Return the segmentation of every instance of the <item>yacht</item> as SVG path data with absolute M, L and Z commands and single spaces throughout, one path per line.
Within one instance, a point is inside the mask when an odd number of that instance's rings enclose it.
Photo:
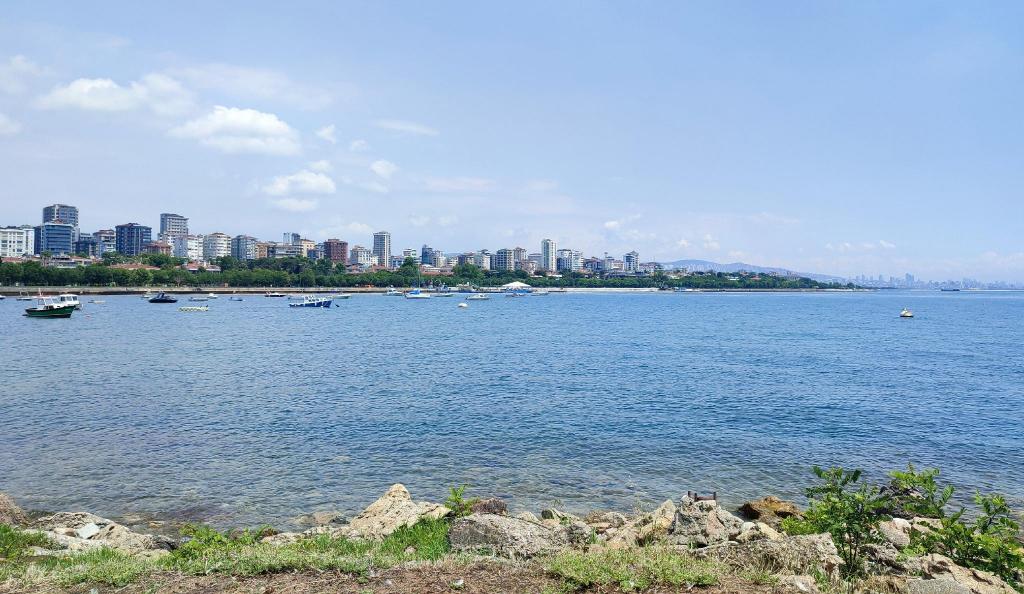
M 218 299 L 218 295 L 215 295 L 217 294 L 211 292 L 207 294 L 207 298 L 212 300 L 213 299 Z
M 286 297 L 285 293 L 279 292 L 267 292 L 266 294 L 265 292 L 265 297 L 271 297 L 275 298 Z
M 418 289 L 413 289 L 406 293 L 404 295 L 406 299 L 428 299 L 432 296 L 428 293 L 425 293 Z
M 159 292 L 148 300 L 151 303 L 158 303 L 162 304 L 169 303 L 176 303 L 178 299 L 171 295 L 169 295 L 163 292 Z
M 397 290 L 392 286 L 393 287 L 388 287 L 387 291 L 384 294 L 384 296 L 402 296 L 403 294 L 402 292 Z
M 472 293 L 466 297 L 466 300 L 488 300 L 491 298 L 487 294 L 483 293 Z
M 914 316 L 913 312 L 907 308 L 905 307 L 900 313 L 900 317 L 903 318 L 913 318 Z

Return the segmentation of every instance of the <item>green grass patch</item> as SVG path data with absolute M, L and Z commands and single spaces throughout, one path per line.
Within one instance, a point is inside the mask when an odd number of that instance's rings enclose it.
M 30 548 L 35 546 L 44 547 L 52 546 L 48 538 L 40 534 L 21 530 L 5 524 L 0 524 L 0 562 L 16 562 L 27 556 Z
M 641 591 L 657 586 L 708 586 L 717 584 L 723 569 L 718 563 L 699 560 L 662 547 L 643 548 L 586 552 L 574 551 L 565 551 L 554 556 L 546 564 L 547 571 L 561 578 L 569 588 L 582 589 L 597 586 L 617 586 L 624 591 Z
M 62 586 L 70 586 L 80 584 L 99 584 L 120 587 L 133 583 L 143 576 L 157 569 L 157 564 L 153 560 L 138 558 L 107 548 L 103 548 L 71 555 L 48 557 L 37 562 L 37 566 L 43 570 L 48 578 Z

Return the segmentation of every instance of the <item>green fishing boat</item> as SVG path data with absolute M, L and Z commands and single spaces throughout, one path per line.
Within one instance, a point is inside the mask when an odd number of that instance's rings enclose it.
M 24 315 L 28 317 L 45 318 L 70 318 L 76 307 L 75 304 L 68 303 L 66 304 L 58 303 L 51 297 L 39 297 L 37 305 L 26 309 Z

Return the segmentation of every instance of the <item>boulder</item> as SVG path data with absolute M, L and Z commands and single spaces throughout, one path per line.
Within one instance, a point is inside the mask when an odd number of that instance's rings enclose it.
M 669 532 L 669 540 L 672 544 L 697 548 L 723 543 L 738 536 L 743 522 L 738 518 L 722 508 L 713 500 L 694 500 L 684 496 L 675 512 L 673 524 Z
M 736 542 L 744 543 L 759 540 L 778 540 L 782 538 L 782 535 L 766 523 L 758 522 L 746 522 L 741 525 L 740 532 L 735 538 Z
M 888 521 L 884 521 L 879 524 L 879 531 L 884 540 L 898 549 L 904 548 L 910 545 L 912 524 L 908 520 L 901 518 L 895 518 Z
M 775 594 L 821 594 L 814 577 L 807 575 L 786 575 L 780 576 L 777 588 L 775 590 Z
M 579 517 L 553 508 L 541 510 L 541 519 L 544 520 L 553 521 L 559 523 L 568 523 L 576 521 L 582 521 Z
M 620 528 L 625 525 L 628 521 L 625 515 L 617 512 L 602 512 L 598 513 L 592 513 L 587 516 L 584 521 L 598 534 L 603 534 L 609 530 Z
M 351 536 L 378 539 L 386 537 L 402 526 L 412 526 L 423 519 L 439 519 L 451 515 L 451 510 L 441 504 L 413 501 L 406 487 L 400 484 L 395 484 L 380 498 L 351 520 L 347 527 L 347 533 Z
M 302 539 L 303 535 L 298 533 L 290 532 L 283 532 L 272 535 L 263 537 L 259 542 L 275 546 L 280 546 L 296 542 Z
M 28 523 L 28 518 L 24 511 L 15 503 L 13 499 L 4 493 L 0 492 L 0 524 L 5 524 L 15 526 L 20 526 Z
M 311 527 L 322 526 L 334 523 L 341 523 L 344 515 L 336 511 L 318 511 L 298 516 L 292 520 L 297 526 L 307 526 Z
M 951 579 L 939 579 L 933 580 L 913 579 L 907 581 L 907 594 L 971 594 L 971 590 Z
M 830 534 L 815 535 L 784 536 L 777 540 L 757 540 L 745 543 L 737 543 L 731 542 L 692 551 L 692 554 L 700 558 L 713 559 L 741 568 L 761 568 L 774 573 L 793 575 L 809 574 L 815 571 L 822 571 L 831 576 L 842 563 Z
M 668 535 L 674 523 L 677 509 L 674 503 L 670 500 L 666 500 L 652 513 L 643 514 L 617 527 L 606 528 L 602 534 L 604 544 L 611 548 L 625 548 L 645 545 L 664 538 Z
M 539 523 L 542 521 L 536 515 L 528 511 L 524 511 L 519 513 L 514 516 L 519 519 L 535 523 Z
M 802 512 L 797 505 L 774 496 L 768 496 L 761 499 L 744 503 L 739 509 L 740 514 L 750 520 L 760 521 L 776 529 L 780 527 L 781 521 L 788 517 L 802 517 Z
M 973 594 L 1016 594 L 1016 591 L 1000 578 L 991 573 L 982 570 L 965 568 L 958 565 L 950 559 L 939 554 L 930 554 L 922 557 L 920 561 L 920 570 L 922 577 L 932 581 L 952 581 L 965 588 Z M 923 586 L 919 584 L 914 587 L 933 587 L 928 584 Z
M 32 524 L 33 529 L 45 535 L 64 549 L 79 551 L 105 547 L 136 555 L 152 556 L 153 551 L 167 551 L 175 547 L 175 542 L 170 538 L 134 532 L 125 526 L 104 518 L 83 512 L 62 512 L 41 518 Z
M 498 498 L 490 498 L 477 501 L 471 506 L 471 513 L 485 513 L 501 515 L 507 515 L 508 511 L 507 504 L 502 500 Z
M 449 540 L 453 551 L 474 552 L 487 551 L 498 556 L 519 559 L 524 559 L 555 552 L 570 545 L 569 535 L 565 528 L 554 528 L 544 524 L 502 515 L 474 513 L 468 516 L 454 520 L 449 531 Z

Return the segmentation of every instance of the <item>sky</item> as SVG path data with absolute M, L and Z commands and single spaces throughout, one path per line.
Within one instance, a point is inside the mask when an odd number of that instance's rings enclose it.
M 83 232 L 134 221 L 157 228 L 161 211 L 183 214 L 196 234 L 217 231 L 279 241 L 284 231 L 372 246 L 372 231 L 391 230 L 395 250 L 425 244 L 450 252 L 521 246 L 536 252 L 543 237 L 593 256 L 638 250 L 643 260 L 699 259 L 777 266 L 806 272 L 1024 281 L 1024 4 L 1018 1 L 794 2 L 620 2 L 575 1 L 451 2 L 5 2 L 0 36 L 0 225 L 38 223 L 43 205 L 59 202 L 78 205 Z

